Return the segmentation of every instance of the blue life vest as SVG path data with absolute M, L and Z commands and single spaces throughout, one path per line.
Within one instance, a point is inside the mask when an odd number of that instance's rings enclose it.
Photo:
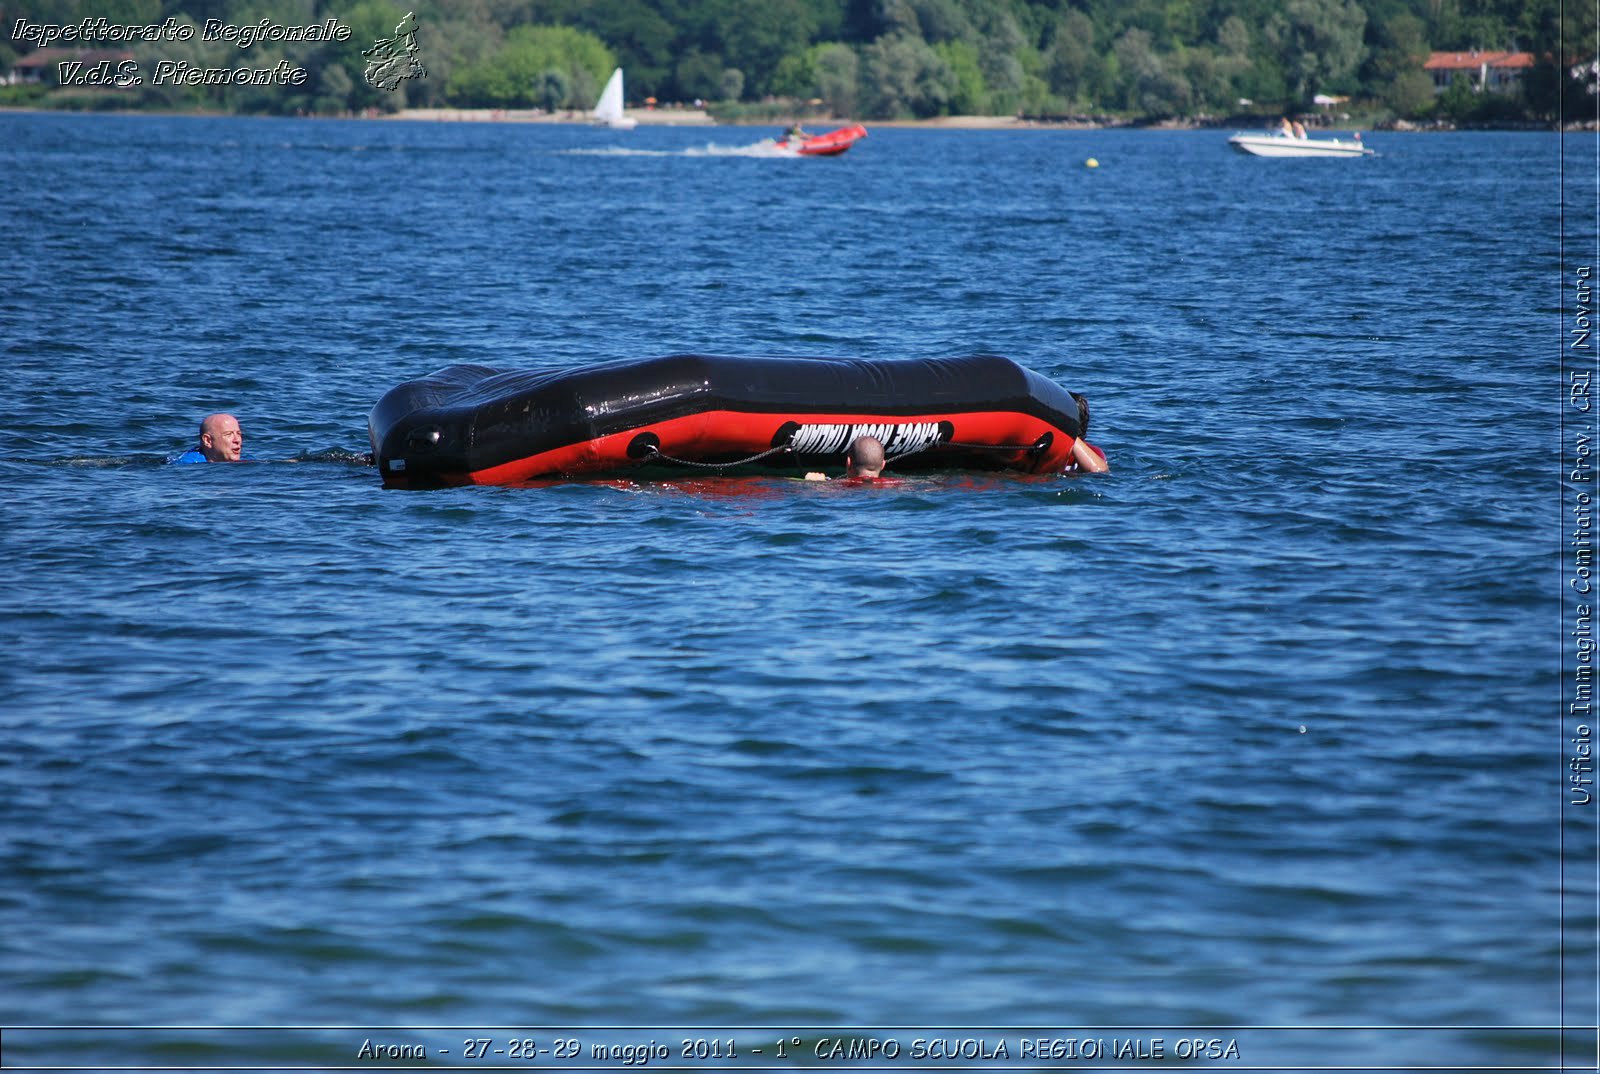
M 192 448 L 182 454 L 169 459 L 168 464 L 182 464 L 205 463 L 211 461 L 197 448 Z M 259 461 L 256 456 L 246 453 L 241 455 L 240 462 Z

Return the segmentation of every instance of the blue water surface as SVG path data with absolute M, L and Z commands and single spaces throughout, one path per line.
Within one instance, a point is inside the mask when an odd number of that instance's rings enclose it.
M 1257 160 L 1229 152 L 1225 132 L 962 132 L 880 129 L 840 159 L 780 160 L 736 151 L 772 131 L 0 114 L 0 216 L 7 239 L 0 331 L 6 367 L 4 662 L 0 681 L 0 1020 L 9 1025 L 1443 1026 L 1431 1036 L 1327 1030 L 1303 1062 L 1552 1063 L 1562 1036 L 1471 1029 L 1563 1023 L 1563 948 L 1593 929 L 1591 910 L 1564 899 L 1559 627 L 1561 205 L 1554 134 L 1370 135 L 1367 160 Z M 416 492 L 385 491 L 365 461 L 367 409 L 391 386 L 448 364 L 567 365 L 680 351 L 885 357 L 1002 352 L 1088 396 L 1111 475 L 1043 479 L 942 472 L 876 490 L 737 475 Z M 165 467 L 216 409 L 240 415 L 254 466 Z M 171 1062 L 157 1033 L 133 1057 Z

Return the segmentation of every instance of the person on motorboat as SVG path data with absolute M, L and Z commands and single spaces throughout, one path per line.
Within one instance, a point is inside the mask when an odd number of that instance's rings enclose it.
M 795 123 L 786 130 L 783 141 L 797 147 L 801 143 L 812 136 L 804 130 L 801 124 Z

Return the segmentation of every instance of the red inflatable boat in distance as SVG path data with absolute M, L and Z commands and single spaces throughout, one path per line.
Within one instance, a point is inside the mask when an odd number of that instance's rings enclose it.
M 858 123 L 826 133 L 806 137 L 796 145 L 791 139 L 785 139 L 780 145 L 795 150 L 799 155 L 816 156 L 832 156 L 844 153 L 857 141 L 867 136 L 867 130 Z

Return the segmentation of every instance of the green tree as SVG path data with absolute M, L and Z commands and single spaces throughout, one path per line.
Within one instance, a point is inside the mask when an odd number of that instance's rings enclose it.
M 331 65 L 341 66 L 349 79 L 350 88 L 346 95 L 347 108 L 359 109 L 374 107 L 393 109 L 397 102 L 397 93 L 378 89 L 367 83 L 365 74 L 368 58 L 362 53 L 380 39 L 392 37 L 404 10 L 396 12 L 392 6 L 379 0 L 362 0 L 340 15 L 340 21 L 352 29 L 347 41 L 326 43 L 317 50 L 307 65 L 320 80 L 322 70 Z M 418 31 L 419 44 L 425 51 L 428 45 L 425 26 Z M 276 19 L 287 22 L 308 21 L 293 15 L 283 14 Z
M 1458 122 L 1467 119 L 1478 105 L 1478 95 L 1472 87 L 1472 81 L 1467 75 L 1458 74 L 1438 97 L 1435 103 L 1438 112 L 1445 117 Z
M 321 114 L 339 114 L 350 108 L 350 96 L 355 84 L 342 64 L 330 64 L 323 69 L 318 79 L 317 88 L 318 93 L 313 104 L 314 111 Z
M 980 66 L 988 93 L 989 111 L 999 114 L 1011 114 L 1018 111 L 1028 90 L 1028 79 L 1025 63 L 1031 61 L 1037 66 L 1041 66 L 1014 16 L 1009 11 L 992 9 L 980 15 L 981 44 L 979 50 Z
M 489 59 L 457 71 L 450 80 L 449 94 L 456 103 L 471 107 L 531 107 L 538 102 L 548 71 L 559 71 L 567 81 L 567 96 L 561 105 L 571 108 L 592 108 L 600 86 L 616 63 L 613 53 L 597 38 L 588 33 L 568 27 L 538 26 L 519 27 L 508 34 L 502 47 Z
M 588 31 L 614 50 L 618 64 L 625 67 L 630 94 L 659 96 L 669 88 L 676 54 L 675 44 L 680 32 L 679 27 L 655 4 L 642 0 L 587 0 L 570 6 L 558 16 L 539 20 L 570 25 Z
M 1523 79 L 1523 96 L 1529 110 L 1544 118 L 1571 120 L 1592 116 L 1595 105 L 1587 79 L 1573 76 L 1572 69 L 1595 62 L 1597 37 L 1596 14 L 1590 4 L 1563 3 L 1559 0 L 1529 0 L 1518 22 L 1520 35 L 1535 58 L 1535 66 Z
M 499 27 L 483 19 L 461 18 L 423 19 L 419 12 L 420 25 L 418 35 L 420 58 L 427 71 L 426 77 L 408 80 L 403 84 L 408 104 L 422 108 L 446 104 L 448 87 L 455 73 L 495 53 L 503 44 L 504 34 Z
M 83 15 L 103 16 L 111 23 L 129 25 L 144 25 L 159 22 L 164 13 L 162 0 L 111 0 L 86 6 Z
M 1122 28 L 1139 30 L 1147 35 L 1153 49 L 1164 51 L 1172 49 L 1186 41 L 1192 41 L 1198 38 L 1197 14 L 1191 4 L 1166 0 L 1134 0 L 1120 12 Z
M 817 14 L 806 0 L 767 0 L 754 4 L 741 0 L 700 0 L 698 42 L 703 49 L 721 53 L 728 67 L 740 70 L 744 76 L 743 93 L 763 94 L 769 91 L 769 80 L 785 56 L 809 48 L 818 25 Z
M 769 82 L 769 92 L 781 96 L 808 98 L 818 95 L 815 62 L 818 45 L 801 52 L 788 54 L 780 61 Z
M 1229 109 L 1235 107 L 1240 99 L 1252 99 L 1244 86 L 1253 72 L 1254 64 L 1251 58 L 1252 36 L 1244 20 L 1236 15 L 1229 15 L 1218 27 L 1215 37 L 1217 47 L 1214 57 L 1214 76 L 1226 84 L 1217 95 L 1216 106 Z
M 1070 106 L 1090 102 L 1100 91 L 1103 86 L 1105 63 L 1095 49 L 1095 33 L 1093 21 L 1083 12 L 1073 10 L 1066 13 L 1056 23 L 1050 44 L 1044 56 L 1044 76 L 1050 90 Z
M 1135 28 L 1124 32 L 1113 47 L 1121 75 L 1121 99 L 1124 107 L 1148 115 L 1170 115 L 1185 112 L 1190 104 L 1192 93 L 1190 85 L 1181 73 L 1171 70 L 1153 48 L 1152 35 L 1146 30 Z
M 1505 18 L 1481 3 L 1460 4 L 1452 1 L 1439 3 L 1432 36 L 1443 49 L 1500 49 L 1506 47 L 1516 21 L 1515 15 Z
M 818 95 L 827 102 L 834 113 L 841 116 L 853 116 L 857 114 L 860 100 L 860 60 L 855 50 L 843 43 L 830 43 L 818 47 L 815 62 Z
M 540 74 L 535 81 L 533 95 L 535 104 L 548 112 L 556 112 L 571 98 L 571 87 L 566 73 L 558 68 L 550 68 Z
M 952 87 L 948 103 L 951 114 L 964 115 L 989 114 L 989 96 L 976 46 L 967 41 L 947 40 L 932 46 L 934 51 L 950 70 L 952 77 Z
M 188 16 L 176 16 L 176 25 L 190 27 L 196 31 L 187 41 L 178 40 L 139 44 L 132 50 L 146 81 L 139 91 L 139 102 L 144 107 L 163 109 L 194 108 L 209 104 L 212 108 L 220 105 L 220 97 L 210 96 L 213 87 L 192 87 L 168 83 L 158 86 L 153 83 L 152 76 L 159 61 L 186 62 L 197 68 L 223 66 L 227 60 L 227 46 L 223 43 L 202 41 L 197 24 Z
M 1210 49 L 1202 46 L 1183 50 L 1168 60 L 1169 65 L 1176 64 L 1179 74 L 1190 86 L 1193 106 L 1206 111 L 1230 109 L 1234 102 L 1234 93 L 1226 62 Z
M 1248 58 L 1251 46 L 1251 37 L 1249 29 L 1243 19 L 1236 15 L 1230 15 L 1221 24 L 1216 34 L 1216 41 L 1224 56 L 1230 59 L 1243 60 Z
M 916 19 L 911 28 L 917 29 L 925 40 L 934 45 L 945 42 L 975 42 L 979 35 L 966 9 L 954 0 L 910 0 L 908 6 Z
M 721 78 L 724 67 L 721 56 L 715 53 L 705 53 L 695 48 L 689 48 L 679 60 L 675 72 L 675 82 L 681 96 L 685 99 L 699 99 L 708 100 L 717 99 L 721 91 Z
M 1313 93 L 1344 88 L 1343 83 L 1354 73 L 1364 54 L 1365 11 L 1353 0 L 1289 0 L 1283 13 L 1272 18 L 1266 26 L 1267 40 L 1279 50 L 1292 94 L 1302 102 L 1308 102 Z
M 1434 91 L 1432 78 L 1422 69 L 1397 73 L 1381 90 L 1379 99 L 1398 116 L 1415 117 L 1425 114 L 1434 103 Z
M 865 47 L 861 77 L 865 107 L 869 115 L 877 117 L 915 116 L 926 117 L 945 113 L 954 88 L 954 76 L 949 67 L 920 37 L 905 32 L 882 36 Z
M 1417 116 L 1431 109 L 1434 97 L 1432 79 L 1422 68 L 1430 52 L 1423 20 L 1408 12 L 1399 12 L 1389 16 L 1376 27 L 1375 46 L 1365 67 L 1363 81 L 1389 109 L 1401 116 Z

